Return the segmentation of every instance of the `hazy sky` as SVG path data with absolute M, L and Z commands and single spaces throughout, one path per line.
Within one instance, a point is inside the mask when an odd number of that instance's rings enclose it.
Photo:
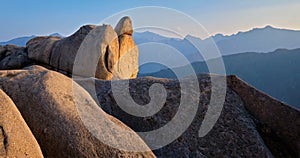
M 300 0 L 184 0 L 138 0 L 116 1 L 112 0 L 108 1 L 92 0 L 87 1 L 79 0 L 49 0 L 45 1 L 39 0 L 0 0 L 0 18 L 1 22 L 0 27 L 0 41 L 5 41 L 17 37 L 31 35 L 45 35 L 58 32 L 64 35 L 68 35 L 74 32 L 83 24 L 97 24 L 107 17 L 118 12 L 135 7 L 148 6 L 161 6 L 175 9 L 185 13 L 193 17 L 207 29 L 211 35 L 218 33 L 229 34 L 235 33 L 238 31 L 245 31 L 255 27 L 262 27 L 266 25 L 271 25 L 277 27 L 295 29 L 300 30 Z M 171 21 L 176 19 L 176 17 L 168 19 Z M 193 34 L 194 30 L 189 33 Z

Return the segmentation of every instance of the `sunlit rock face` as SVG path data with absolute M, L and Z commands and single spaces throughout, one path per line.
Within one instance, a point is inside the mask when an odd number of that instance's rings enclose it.
M 121 19 L 117 25 L 116 24 L 115 30 L 118 36 L 119 42 L 119 58 L 118 62 L 115 67 L 115 74 L 114 78 L 117 79 L 122 79 L 127 78 L 125 79 L 132 78 L 136 78 L 138 73 L 138 49 L 132 37 L 133 31 L 132 23 L 130 18 L 126 16 Z
M 83 26 L 71 36 L 65 38 L 48 36 L 32 38 L 26 45 L 28 53 L 28 58 L 42 64 L 52 67 L 54 70 L 62 72 L 66 74 L 72 74 L 73 72 L 74 64 L 76 64 L 75 60 L 81 60 L 75 57 L 77 56 L 79 50 L 87 55 L 98 58 L 98 63 L 90 63 L 90 61 L 83 61 L 87 64 L 81 65 L 86 69 L 93 67 L 96 67 L 96 72 L 87 74 L 83 71 L 76 72 L 78 76 L 91 77 L 95 77 L 99 79 L 109 80 L 114 79 L 123 79 L 136 78 L 138 71 L 138 49 L 132 37 L 133 29 L 131 19 L 128 17 L 123 17 L 119 22 L 114 29 L 109 25 L 96 26 L 94 25 L 87 25 Z M 92 41 L 91 38 L 95 38 Z M 85 42 L 85 45 L 81 45 Z
M 0 88 L 0 157 L 34 157 L 38 158 L 43 157 L 41 150 L 39 145 L 26 123 L 23 118 L 21 114 L 12 100 Z
M 86 91 L 70 78 L 57 72 L 46 69 L 40 66 L 33 66 L 20 70 L 4 70 L 0 71 L 0 85 L 10 98 L 15 101 L 16 107 L 20 110 L 20 114 L 16 112 L 16 109 L 11 101 L 6 105 L 7 109 L 12 109 L 16 118 L 21 118 L 21 113 L 29 127 L 28 128 L 23 120 L 8 120 L 2 117 L 13 117 L 6 114 L 3 106 L 0 109 L 0 126 L 5 127 L 5 131 L 8 135 L 8 142 L 15 140 L 16 146 L 11 145 L 8 149 L 10 152 L 19 145 L 24 151 L 28 151 L 29 157 L 39 157 L 40 153 L 37 143 L 35 144 L 34 139 L 30 132 L 29 128 L 37 140 L 42 150 L 45 157 L 155 157 L 153 153 L 138 135 L 131 129 L 122 122 L 101 110 Z M 97 126 L 94 126 L 92 130 L 88 129 L 82 117 L 92 117 L 91 111 L 98 110 L 97 116 L 101 116 L 101 121 L 97 122 Z M 20 128 L 21 131 L 6 131 L 12 129 L 11 125 L 15 125 L 14 130 Z M 19 133 L 19 139 L 15 139 L 14 133 Z M 3 101 L 3 99 L 0 89 L 0 100 Z M 118 128 L 114 128 L 114 124 L 118 124 Z M 0 129 L 0 140 L 1 138 L 1 127 Z M 72 92 L 76 90 L 76 95 Z M 118 148 L 119 145 L 124 148 Z M 21 155 L 19 157 L 26 157 Z

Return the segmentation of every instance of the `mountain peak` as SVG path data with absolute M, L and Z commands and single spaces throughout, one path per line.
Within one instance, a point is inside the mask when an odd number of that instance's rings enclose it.
M 63 37 L 61 34 L 57 33 L 53 33 L 48 36 L 62 37 Z
M 274 27 L 270 25 L 266 25 L 263 29 L 276 29 Z
M 188 34 L 188 35 L 185 36 L 184 39 L 191 40 L 201 40 L 201 38 L 194 36 Z
M 266 25 L 265 27 L 261 28 L 258 29 L 265 30 L 278 30 L 278 28 L 276 28 L 270 25 Z

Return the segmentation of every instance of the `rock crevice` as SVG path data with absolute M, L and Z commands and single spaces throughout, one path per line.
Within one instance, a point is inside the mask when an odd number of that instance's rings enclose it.
M 7 137 L 5 133 L 4 129 L 1 125 L 0 127 L 0 156 L 6 156 L 7 141 Z

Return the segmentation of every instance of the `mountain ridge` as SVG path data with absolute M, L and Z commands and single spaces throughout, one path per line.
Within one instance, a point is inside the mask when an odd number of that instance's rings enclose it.
M 228 35 L 217 34 L 208 38 L 202 40 L 202 39 L 189 35 L 182 39 L 164 37 L 153 33 L 151 34 L 148 32 L 144 33 L 135 33 L 134 36 L 137 45 L 152 42 L 166 45 L 174 48 L 186 57 L 189 62 L 203 61 L 204 59 L 199 48 L 204 50 L 210 46 L 215 43 L 221 55 L 228 55 L 241 53 L 248 52 L 254 52 L 265 53 L 272 52 L 278 49 L 293 49 L 300 48 L 300 31 L 296 30 L 292 30 L 275 28 L 270 26 L 267 26 L 263 28 L 254 28 L 251 30 L 244 32 L 239 32 L 230 36 Z M 140 59 L 148 59 L 151 54 L 147 54 L 142 50 L 140 54 Z M 162 54 L 169 54 L 173 52 L 165 52 L 161 49 L 158 50 Z M 147 70 L 152 71 L 150 66 Z M 178 64 L 176 61 L 172 63 Z M 159 69 L 164 69 L 162 67 Z M 157 70 L 160 68 L 155 68 Z M 211 49 L 207 49 L 208 51 Z
M 300 108 L 299 96 L 296 94 L 300 94 L 300 72 L 299 68 L 300 66 L 297 61 L 300 57 L 300 48 L 291 50 L 285 49 L 277 49 L 276 51 L 267 53 L 259 53 L 251 52 L 227 55 L 222 57 L 225 65 L 226 73 L 236 75 L 248 83 L 261 90 L 273 97 L 295 107 Z M 140 69 L 139 77 L 148 76 L 160 77 L 169 78 L 176 78 L 175 75 L 170 68 L 164 69 L 160 71 L 153 73 L 147 73 L 143 74 L 141 71 L 145 70 L 142 65 Z M 209 73 L 206 63 L 202 61 L 198 62 L 195 62 L 191 64 L 194 69 L 196 74 L 201 73 Z M 182 75 L 181 77 L 187 76 L 193 72 L 188 71 L 187 65 L 182 67 L 171 68 Z M 216 59 L 212 59 L 212 61 Z

